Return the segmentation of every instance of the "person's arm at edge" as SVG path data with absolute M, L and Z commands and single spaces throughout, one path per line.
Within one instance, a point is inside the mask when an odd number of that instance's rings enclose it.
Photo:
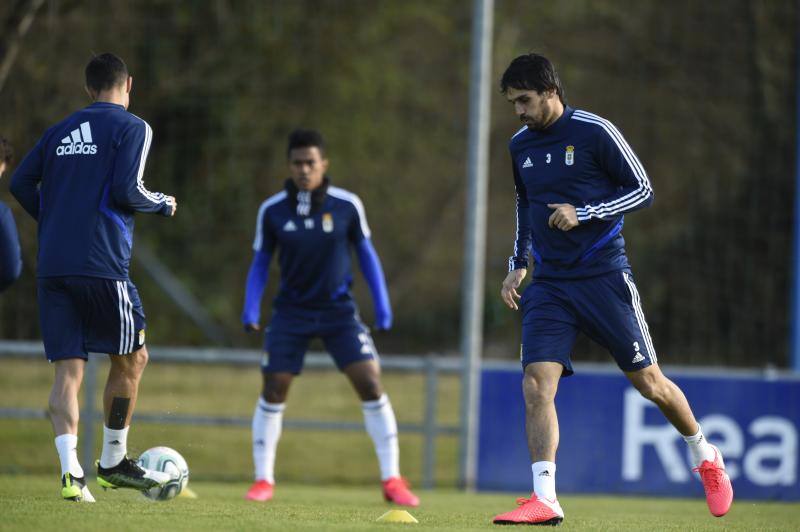
M 255 331 L 259 329 L 260 313 L 260 307 L 263 294 L 268 282 L 269 272 L 269 266 L 271 259 L 271 252 L 260 250 L 256 250 L 248 273 L 245 290 L 244 305 L 241 318 L 243 326 L 246 331 Z
M 9 188 L 11 193 L 17 200 L 20 204 L 34 219 L 38 221 L 40 205 L 40 196 L 39 185 L 43 172 L 42 149 L 43 137 L 25 157 L 12 175 Z
M 22 264 L 21 253 L 18 234 L 11 210 L 5 204 L 0 204 L 0 292 L 7 288 L 20 277 L 22 269 Z
M 377 330 L 387 330 L 391 328 L 393 320 L 393 316 L 387 287 L 381 263 L 377 253 L 369 238 L 362 238 L 355 246 L 360 268 L 366 280 L 372 295 L 376 321 L 375 326 Z

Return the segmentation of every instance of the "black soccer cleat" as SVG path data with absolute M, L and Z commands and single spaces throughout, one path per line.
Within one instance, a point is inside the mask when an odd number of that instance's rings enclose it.
M 147 490 L 154 487 L 163 485 L 171 479 L 169 474 L 157 471 L 148 470 L 141 467 L 132 459 L 126 456 L 120 463 L 111 468 L 104 468 L 100 466 L 99 461 L 96 462 L 97 470 L 97 482 L 104 489 L 130 488 L 140 490 Z

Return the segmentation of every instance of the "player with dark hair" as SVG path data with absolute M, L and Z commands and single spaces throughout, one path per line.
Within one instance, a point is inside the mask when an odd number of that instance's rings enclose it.
M 0 293 L 8 287 L 21 276 L 22 267 L 21 252 L 18 233 L 12 212 L 4 202 L 0 201 Z M 4 137 L 0 136 L 0 179 L 13 159 L 13 150 L 9 142 Z
M 97 480 L 101 487 L 146 489 L 169 481 L 169 474 L 142 469 L 127 454 L 127 436 L 137 397 L 139 381 L 149 356 L 145 344 L 145 316 L 136 288 L 129 278 L 135 212 L 155 213 L 170 217 L 176 213 L 175 198 L 146 190 L 143 180 L 145 165 L 152 140 L 152 130 L 145 121 L 127 111 L 132 84 L 125 62 L 109 52 L 92 58 L 85 70 L 86 91 L 94 102 L 48 129 L 14 172 L 10 191 L 38 223 L 38 299 L 43 340 L 47 359 L 54 364 L 55 378 L 48 405 L 62 472 L 62 498 L 75 501 L 94 502 L 76 454 L 79 411 L 78 396 L 88 352 L 109 354 L 110 369 L 103 397 L 104 413 L 103 449 L 97 467 Z
M 509 260 L 509 273 L 502 285 L 501 298 L 512 310 L 522 306 L 522 340 L 523 392 L 526 408 L 526 427 L 533 474 L 533 492 L 530 499 L 521 499 L 519 508 L 495 517 L 495 524 L 559 524 L 565 517 L 555 495 L 555 461 L 559 438 L 558 423 L 554 400 L 561 377 L 573 374 L 570 356 L 578 332 L 582 332 L 609 350 L 621 370 L 642 396 L 654 402 L 674 427 L 683 435 L 703 484 L 711 513 L 717 517 L 726 514 L 734 496 L 719 449 L 707 442 L 682 391 L 661 372 L 626 254 L 622 234 L 623 215 L 651 205 L 654 194 L 643 166 L 618 129 L 605 118 L 566 105 L 560 80 L 551 63 L 541 55 L 529 54 L 515 58 L 502 76 L 500 87 L 524 125 L 509 142 L 517 201 L 517 228 L 514 251 Z M 517 291 L 528 270 L 530 254 L 533 258 L 533 279 L 520 297 Z
M 370 239 L 371 235 L 362 203 L 356 195 L 331 185 L 326 173 L 329 164 L 322 135 L 315 130 L 295 130 L 289 137 L 287 155 L 291 178 L 286 180 L 285 189 L 262 203 L 257 218 L 253 260 L 248 274 L 242 322 L 246 330 L 259 331 L 260 302 L 268 279 L 269 264 L 276 248 L 280 250 L 279 261 L 281 276 L 280 290 L 273 304 L 273 313 L 265 338 L 265 354 L 262 362 L 263 388 L 254 412 L 252 427 L 255 481 L 245 497 L 250 500 L 267 501 L 273 497 L 275 452 L 281 432 L 284 406 L 291 382 L 301 371 L 309 342 L 316 337 L 321 339 L 338 367 L 348 378 L 361 399 L 367 432 L 373 441 L 379 462 L 385 499 L 401 505 L 417 506 L 419 501 L 400 474 L 397 426 L 392 406 L 381 385 L 378 358 L 369 330 L 362 322 L 350 291 L 353 280 L 350 261 L 350 248 L 354 248 L 373 297 L 377 329 L 386 330 L 392 326 L 392 314 L 381 264 Z

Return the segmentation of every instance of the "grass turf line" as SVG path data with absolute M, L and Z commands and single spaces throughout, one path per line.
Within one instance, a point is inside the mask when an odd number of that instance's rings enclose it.
M 60 486 L 57 477 L 7 475 L 0 477 L 0 530 L 177 530 L 310 530 L 391 530 L 404 525 L 375 522 L 390 506 L 383 502 L 378 487 L 313 486 L 294 484 L 278 484 L 275 499 L 268 503 L 253 503 L 243 499 L 247 483 L 189 482 L 199 499 L 180 498 L 166 502 L 152 502 L 131 489 L 103 492 L 91 479 L 90 486 L 98 502 L 92 505 L 70 503 L 59 499 Z M 796 530 L 800 517 L 800 504 L 737 502 L 726 517 L 720 519 L 710 516 L 703 500 L 685 500 L 623 497 L 593 497 L 561 496 L 560 500 L 567 516 L 561 530 L 599 530 L 618 531 L 665 530 L 669 531 L 760 530 Z M 508 530 L 491 525 L 493 515 L 514 507 L 514 496 L 506 494 L 467 494 L 451 490 L 421 491 L 422 507 L 408 510 L 420 521 L 411 530 Z

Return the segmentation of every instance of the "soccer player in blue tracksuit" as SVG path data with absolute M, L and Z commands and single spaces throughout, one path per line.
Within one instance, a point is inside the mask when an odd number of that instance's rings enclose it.
M 494 518 L 496 524 L 559 524 L 564 515 L 555 495 L 555 459 L 559 436 L 554 400 L 560 377 L 573 374 L 570 355 L 579 330 L 609 350 L 621 370 L 642 395 L 655 403 L 676 429 L 684 436 L 705 488 L 709 508 L 716 517 L 727 513 L 734 495 L 718 449 L 706 441 L 682 391 L 661 373 L 626 253 L 621 232 L 624 215 L 652 204 L 654 194 L 643 166 L 618 129 L 605 118 L 566 106 L 560 81 L 550 61 L 538 54 L 528 54 L 515 58 L 502 76 L 500 87 L 524 125 L 512 138 L 509 146 L 517 199 L 517 226 L 514 253 L 509 260 L 509 273 L 503 283 L 500 297 L 512 310 L 522 306 L 522 335 L 521 356 L 528 442 L 532 462 L 533 494 L 516 509 Z M 532 281 L 520 297 L 517 291 L 530 266 L 533 270 Z
M 76 453 L 79 411 L 78 396 L 88 352 L 108 353 L 111 365 L 104 393 L 104 429 L 102 453 L 97 466 L 97 480 L 101 487 L 146 489 L 169 481 L 169 474 L 141 469 L 127 454 L 127 435 L 137 396 L 139 381 L 148 357 L 145 345 L 145 317 L 139 295 L 128 274 L 132 248 L 135 211 L 173 216 L 177 207 L 174 197 L 146 190 L 143 180 L 145 165 L 153 136 L 149 124 L 127 111 L 132 80 L 122 59 L 108 53 L 94 57 L 85 69 L 86 89 L 94 103 L 49 128 L 15 171 L 11 185 L 12 194 L 38 223 L 38 299 L 42 334 L 47 359 L 54 364 L 55 378 L 49 401 L 50 418 L 56 435 L 55 442 L 61 464 L 63 499 L 94 503 Z
M 350 291 L 352 280 L 350 249 L 355 248 L 359 264 L 373 295 L 377 329 L 391 328 L 392 315 L 381 264 L 370 239 L 371 234 L 362 203 L 356 195 L 332 185 L 325 175 L 328 165 L 323 137 L 315 130 L 295 130 L 289 137 L 287 154 L 291 178 L 286 181 L 285 189 L 262 203 L 257 216 L 253 261 L 248 275 L 242 321 L 246 330 L 259 330 L 260 301 L 268 279 L 269 262 L 278 249 L 281 279 L 279 292 L 274 302 L 272 319 L 266 333 L 264 358 L 262 362 L 263 388 L 254 412 L 252 427 L 255 481 L 245 497 L 250 500 L 267 501 L 273 497 L 275 452 L 281 432 L 284 406 L 291 381 L 302 369 L 304 356 L 312 338 L 320 337 L 339 369 L 346 374 L 362 401 L 366 428 L 373 441 L 379 461 L 385 499 L 402 505 L 417 506 L 419 501 L 400 474 L 396 419 L 391 404 L 382 389 L 378 356 L 368 329 L 362 322 Z
M 0 201 L 0 292 L 6 289 L 20 276 L 22 269 L 21 251 L 17 229 L 11 210 L 4 202 Z M 0 178 L 11 163 L 13 156 L 13 150 L 6 139 L 0 136 Z

